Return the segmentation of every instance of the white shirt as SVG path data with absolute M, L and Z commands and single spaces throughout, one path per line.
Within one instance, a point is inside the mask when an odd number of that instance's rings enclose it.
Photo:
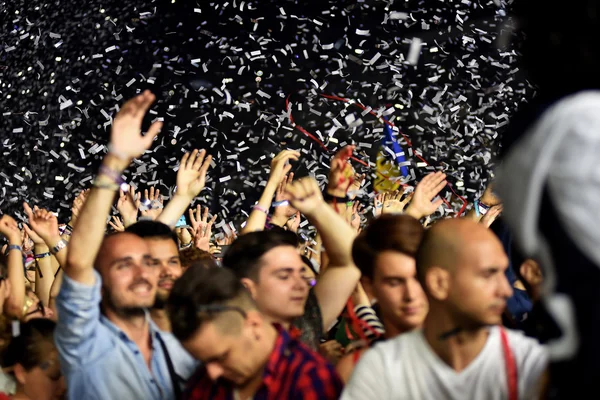
M 388 341 L 380 343 L 364 354 L 355 369 L 342 395 L 341 400 L 382 400 L 386 399 L 437 400 L 442 399 L 471 400 L 500 400 L 508 399 L 508 388 L 505 363 L 499 327 L 492 327 L 483 351 L 463 370 L 458 373 L 436 355 L 425 340 L 422 330 L 406 333 Z M 516 362 L 518 381 L 519 400 L 535 398 L 540 377 L 547 365 L 547 354 L 543 347 L 535 340 L 515 331 L 506 330 L 509 344 Z

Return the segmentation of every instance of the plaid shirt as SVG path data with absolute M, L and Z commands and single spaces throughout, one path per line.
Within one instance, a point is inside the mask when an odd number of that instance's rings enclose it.
M 312 400 L 319 400 L 338 399 L 343 388 L 343 384 L 332 366 L 323 358 L 300 342 L 279 326 L 275 326 L 279 332 L 274 349 L 269 358 L 265 368 L 262 384 L 254 395 L 252 400 L 279 400 L 283 399 Z M 202 366 L 188 381 L 188 387 L 183 396 L 184 400 L 234 400 L 234 388 L 228 381 L 221 379 L 213 382 Z

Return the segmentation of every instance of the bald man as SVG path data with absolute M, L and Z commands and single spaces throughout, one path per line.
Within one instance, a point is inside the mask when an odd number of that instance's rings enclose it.
M 500 328 L 501 316 L 512 290 L 505 276 L 508 260 L 501 244 L 493 233 L 481 225 L 469 220 L 446 220 L 436 224 L 426 232 L 416 257 L 418 277 L 429 299 L 430 309 L 422 329 L 404 334 L 376 346 L 365 354 L 357 366 L 342 396 L 342 400 L 389 399 L 486 399 L 491 400 L 536 398 L 541 376 L 547 365 L 547 354 L 539 343 L 516 332 Z

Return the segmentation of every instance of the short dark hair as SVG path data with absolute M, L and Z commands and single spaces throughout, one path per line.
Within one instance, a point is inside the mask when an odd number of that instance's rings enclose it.
M 13 337 L 2 355 L 2 368 L 12 367 L 19 363 L 25 370 L 30 370 L 40 365 L 48 354 L 49 348 L 54 346 L 53 334 L 56 324 L 54 321 L 44 318 L 36 318 L 20 324 L 20 332 L 19 336 Z
M 143 220 L 135 223 L 126 228 L 125 231 L 126 232 L 134 234 L 142 238 L 146 238 L 169 239 L 173 240 L 176 245 L 178 245 L 178 239 L 176 233 L 167 225 L 163 223 L 156 221 L 147 220 Z
M 238 279 L 247 278 L 257 281 L 261 264 L 261 259 L 264 254 L 277 247 L 284 246 L 298 247 L 298 241 L 297 235 L 290 231 L 270 230 L 268 231 L 260 231 L 248 233 L 235 240 L 228 250 L 223 259 L 223 266 L 234 272 Z
M 232 271 L 220 267 L 204 268 L 197 268 L 193 266 L 187 269 L 185 273 L 175 282 L 167 303 L 167 312 L 171 321 L 172 333 L 178 340 L 183 341 L 188 339 L 205 323 L 213 320 L 225 311 L 239 311 L 244 316 L 245 311 L 255 307 L 246 289 Z
M 374 268 L 377 256 L 384 251 L 392 251 L 399 252 L 414 258 L 420 243 L 424 234 L 424 229 L 418 220 L 407 215 L 402 215 L 384 214 L 370 223 L 354 241 L 352 249 L 352 256 L 355 263 L 360 270 L 362 275 L 371 279 L 374 277 Z

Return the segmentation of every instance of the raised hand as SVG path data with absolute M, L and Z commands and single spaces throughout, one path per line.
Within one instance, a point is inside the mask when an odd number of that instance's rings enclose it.
M 414 193 L 412 200 L 406 211 L 406 213 L 417 219 L 431 215 L 444 201 L 440 199 L 433 203 L 431 202 L 447 184 L 446 175 L 440 171 L 426 175 L 416 187 Z
M 212 155 L 208 155 L 204 149 L 194 151 L 183 155 L 177 175 L 177 186 L 176 195 L 181 195 L 190 199 L 190 200 L 197 196 L 205 186 L 206 180 L 206 175 L 212 159 Z
M 154 221 L 160 215 L 163 209 L 163 200 L 160 194 L 160 190 L 151 187 L 149 191 L 147 188 L 144 192 L 144 202 L 141 207 L 141 213 L 143 217 L 150 218 Z
M 384 193 L 380 193 L 373 197 L 374 217 L 379 217 L 382 213 L 383 203 L 385 198 L 385 194 Z
M 361 222 L 360 211 L 362 210 L 363 206 L 359 201 L 355 201 L 353 204 L 352 208 L 348 208 L 347 212 L 348 217 L 348 221 L 353 228 L 357 231 L 359 231 Z
M 347 194 L 350 200 L 355 199 L 359 192 L 361 188 L 362 184 L 366 177 L 366 174 L 355 174 L 355 175 L 351 184 L 349 185 L 347 193 Z
M 133 224 L 137 221 L 138 210 L 140 206 L 141 201 L 141 197 L 138 192 L 137 195 L 134 187 L 130 185 L 128 193 L 123 191 L 124 190 L 120 190 L 120 194 L 119 198 L 117 202 L 117 209 L 123 220 L 123 223 L 126 227 Z
M 288 204 L 286 205 L 279 205 L 275 204 L 275 208 L 273 214 L 273 218 L 280 218 L 284 221 L 286 221 L 298 211 Z M 292 184 L 294 175 L 295 174 L 291 173 L 287 176 L 285 176 L 278 186 L 275 196 L 275 203 L 285 201 L 285 189 L 287 186 Z
M 113 121 L 110 142 L 110 153 L 120 159 L 129 161 L 141 155 L 150 148 L 154 139 L 159 132 L 162 126 L 162 122 L 158 121 L 153 123 L 145 136 L 141 136 L 142 122 L 144 117 L 151 105 L 155 101 L 155 97 L 150 91 L 146 90 L 141 94 L 131 99 L 124 104 Z
M 292 205 L 294 207 L 303 214 L 309 217 L 319 209 L 319 207 L 325 204 L 319 186 L 315 179 L 311 178 L 303 178 L 286 187 L 286 196 Z
M 349 145 L 338 151 L 331 161 L 329 174 L 327 191 L 332 195 L 339 197 L 344 197 L 354 181 L 355 171 L 348 161 L 356 147 L 353 145 Z
M 501 213 L 503 209 L 502 204 L 498 204 L 493 206 L 492 206 L 482 218 L 481 217 L 480 223 L 489 228 L 491 225 L 497 218 Z
M 125 227 L 122 220 L 117 216 L 112 216 L 112 221 L 109 220 L 108 224 L 112 227 L 115 232 L 123 232 L 125 231 Z
M 298 151 L 288 150 L 283 150 L 272 159 L 271 164 L 271 169 L 269 179 L 269 181 L 274 182 L 277 184 L 280 184 L 291 169 L 291 164 L 289 164 L 289 160 L 298 160 L 300 154 Z
M 401 213 L 405 210 L 406 205 L 411 199 L 413 197 L 413 193 L 409 194 L 402 201 L 403 192 L 399 191 L 393 191 L 395 192 L 388 193 L 384 196 L 384 200 L 382 210 L 382 214 L 390 214 L 388 213 L 396 214 Z
M 38 209 L 32 210 L 30 206 L 26 203 L 23 203 L 24 210 L 28 217 L 30 227 L 50 248 L 60 239 L 60 233 L 58 227 L 58 221 L 55 215 L 47 210 L 43 209 Z
M 206 251 L 210 251 L 210 240 L 212 236 L 212 226 L 216 218 L 215 214 L 210 221 L 202 223 L 202 222 L 198 225 L 198 229 L 195 233 L 194 242 L 195 245 L 198 249 Z
M 77 197 L 74 200 L 72 204 L 71 211 L 72 212 L 70 224 L 74 225 L 75 221 L 76 221 L 80 211 L 82 208 L 89 193 L 89 189 L 84 189 L 86 190 L 81 191 Z
M 297 233 L 301 220 L 301 216 L 300 212 L 296 212 L 296 214 L 294 215 L 286 221 L 285 225 L 288 230 L 292 232 Z
M 44 245 L 46 244 L 44 240 L 33 230 L 26 224 L 23 224 L 23 230 L 25 233 L 25 238 L 29 238 L 33 241 L 34 245 Z M 24 248 L 25 250 L 25 245 Z
M 209 221 L 208 216 L 209 207 L 205 207 L 203 213 L 201 205 L 197 205 L 196 210 L 190 209 L 189 214 L 192 230 L 196 238 L 199 234 L 204 235 L 208 230 L 209 234 L 212 232 L 212 227 L 217 217 L 215 214 Z

